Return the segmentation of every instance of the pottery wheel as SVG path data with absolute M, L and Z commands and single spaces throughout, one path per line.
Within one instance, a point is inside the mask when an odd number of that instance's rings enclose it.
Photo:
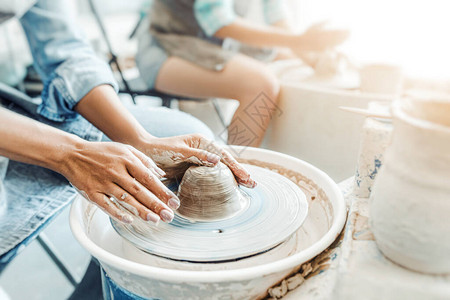
M 148 253 L 173 260 L 196 262 L 220 262 L 241 259 L 271 250 L 285 241 L 301 226 L 306 218 L 308 210 L 308 204 L 305 195 L 298 186 L 285 177 L 269 170 L 251 165 L 244 165 L 258 185 L 255 189 L 240 187 L 243 197 L 243 208 L 240 212 L 228 219 L 213 221 L 199 221 L 193 222 L 177 214 L 171 223 L 161 223 L 156 226 L 147 223 L 127 225 L 111 220 L 113 226 L 118 233 L 136 247 Z

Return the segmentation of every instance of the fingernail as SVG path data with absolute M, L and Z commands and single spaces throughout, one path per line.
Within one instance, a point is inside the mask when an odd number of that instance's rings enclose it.
M 249 181 L 245 182 L 241 182 L 242 185 L 248 188 L 255 188 L 257 185 L 257 183 L 253 180 L 250 179 Z
M 123 215 L 122 215 L 121 219 L 124 223 L 131 224 L 133 221 L 134 220 L 133 217 L 127 214 Z
M 168 206 L 174 210 L 178 209 L 180 205 L 180 201 L 176 198 L 170 198 L 168 202 Z
M 166 173 L 161 169 L 157 167 L 156 166 L 155 171 L 162 177 L 166 176 Z
M 163 220 L 163 221 L 168 223 L 172 221 L 174 217 L 174 215 L 172 211 L 165 209 L 160 212 L 161 219 Z
M 158 178 L 161 179 L 163 176 L 158 173 L 155 169 L 150 169 L 150 172 Z
M 219 162 L 220 161 L 220 157 L 219 156 L 212 153 L 208 153 L 207 156 L 207 161 L 215 164 Z
M 160 219 L 160 217 L 156 214 L 152 212 L 149 212 L 147 215 L 147 221 L 150 221 L 156 224 L 157 225 L 159 223 Z

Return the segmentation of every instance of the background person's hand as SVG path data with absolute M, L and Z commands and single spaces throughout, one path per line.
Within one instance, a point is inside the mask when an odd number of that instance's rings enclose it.
M 348 30 L 330 29 L 326 29 L 326 23 L 322 22 L 311 26 L 302 34 L 298 36 L 297 40 L 294 43 L 291 48 L 295 53 L 314 52 L 320 52 L 334 48 L 344 42 L 348 38 L 350 34 Z
M 119 221 L 129 223 L 133 222 L 133 215 L 147 221 L 157 222 L 161 219 L 166 222 L 170 222 L 174 215 L 173 211 L 179 207 L 180 203 L 177 196 L 166 187 L 160 180 L 165 174 L 151 159 L 133 147 L 117 143 L 83 142 L 68 156 L 60 173 L 64 175 L 78 191 L 89 200 L 97 205 L 109 215 Z
M 167 178 L 178 178 L 182 176 L 188 167 L 194 164 L 208 166 L 214 166 L 220 161 L 227 165 L 233 173 L 238 183 L 244 186 L 252 188 L 256 186 L 256 182 L 251 177 L 244 167 L 235 160 L 232 155 L 212 141 L 207 139 L 201 135 L 195 134 L 186 135 L 166 138 L 153 138 L 139 148 L 144 153 L 153 159 L 154 162 L 167 173 Z

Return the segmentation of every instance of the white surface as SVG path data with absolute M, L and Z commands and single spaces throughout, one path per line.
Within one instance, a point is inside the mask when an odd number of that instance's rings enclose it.
M 249 297 L 253 295 L 263 295 L 266 289 L 288 274 L 299 265 L 315 256 L 332 243 L 341 230 L 346 218 L 346 210 L 342 195 L 335 183 L 324 173 L 316 168 L 304 162 L 289 156 L 265 150 L 251 148 L 247 148 L 241 154 L 241 158 L 256 159 L 273 163 L 301 173 L 313 181 L 322 188 L 329 198 L 332 211 L 332 224 L 324 232 L 318 227 L 320 237 L 309 247 L 278 261 L 251 267 L 228 270 L 203 272 L 199 271 L 188 271 L 176 270 L 145 265 L 134 262 L 121 256 L 120 251 L 121 239 L 111 239 L 108 245 L 108 250 L 98 244 L 102 234 L 106 234 L 107 229 L 103 224 L 103 233 L 95 226 L 96 222 L 108 221 L 107 217 L 100 212 L 95 213 L 96 209 L 92 206 L 88 207 L 86 203 L 79 199 L 73 203 L 71 214 L 71 228 L 78 241 L 91 253 L 101 261 L 102 265 L 113 279 L 123 286 L 140 295 L 149 296 L 156 294 L 167 295 L 175 295 L 181 292 L 187 298 L 191 297 L 200 299 L 206 295 L 211 298 L 234 294 Z M 307 220 L 303 228 L 317 222 L 312 214 L 312 219 Z M 321 213 L 315 208 L 312 212 Z M 93 221 L 91 226 L 85 223 Z M 86 211 L 87 207 L 92 211 Z
M 9 300 L 11 299 L 7 293 L 0 287 L 0 299 L 5 300 Z

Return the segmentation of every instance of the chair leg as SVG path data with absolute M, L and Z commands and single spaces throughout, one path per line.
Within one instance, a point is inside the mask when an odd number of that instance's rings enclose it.
M 44 233 L 41 233 L 37 238 L 37 240 L 44 250 L 49 256 L 57 266 L 59 269 L 65 276 L 70 283 L 75 287 L 78 285 L 78 281 L 75 279 L 75 275 L 68 269 L 67 265 L 63 260 L 59 254 L 58 254 L 56 249 L 54 246 Z
M 102 285 L 101 274 L 101 270 L 99 265 L 95 259 L 91 259 L 91 261 L 86 270 L 85 274 L 80 282 L 72 294 L 67 300 L 99 300 L 103 299 Z
M 173 100 L 172 97 L 161 97 L 162 102 L 162 106 L 164 107 L 171 108 L 172 100 Z
M 227 125 L 225 121 L 221 110 L 217 99 L 215 98 L 214 98 L 211 100 L 214 108 L 220 120 L 220 121 L 224 127 L 225 128 L 227 128 Z
M 111 65 L 113 64 L 115 65 L 123 83 L 125 90 L 131 97 L 133 103 L 136 104 L 135 93 L 131 89 L 127 81 L 124 76 L 119 63 L 118 62 L 117 57 L 114 52 L 102 19 L 93 0 L 88 0 L 88 3 L 96 21 L 108 50 L 109 54 L 111 57 L 109 64 Z

